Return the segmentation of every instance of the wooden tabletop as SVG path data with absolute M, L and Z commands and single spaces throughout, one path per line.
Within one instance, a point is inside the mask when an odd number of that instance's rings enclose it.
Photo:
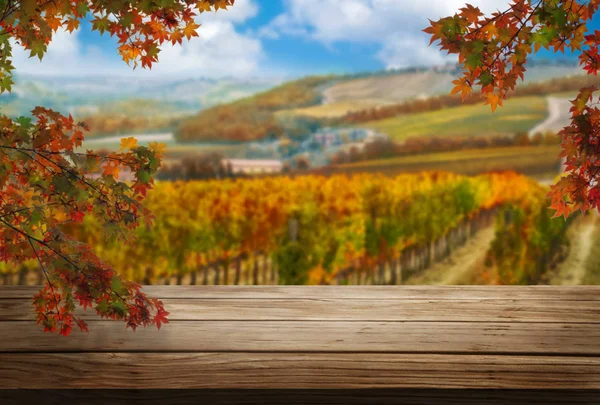
M 100 320 L 90 311 L 83 314 L 89 325 L 89 334 L 75 331 L 68 337 L 44 333 L 34 324 L 32 300 L 36 287 L 0 287 L 0 388 L 201 388 L 205 389 L 276 388 L 360 389 L 369 388 L 457 388 L 600 389 L 600 287 L 549 287 L 402 286 L 386 287 L 371 286 L 317 287 L 154 286 L 144 288 L 149 295 L 162 299 L 170 314 L 170 322 L 161 329 L 150 328 L 133 331 L 120 322 Z

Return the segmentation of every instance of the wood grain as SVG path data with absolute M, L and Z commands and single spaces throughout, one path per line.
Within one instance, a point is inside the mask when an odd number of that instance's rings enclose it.
M 127 388 L 131 389 L 156 388 L 279 388 L 344 389 L 361 388 L 512 388 L 600 389 L 600 358 L 467 355 L 431 355 L 332 353 L 299 354 L 289 353 L 104 353 L 44 354 L 23 354 L 0 354 L 0 388 L 53 388 L 57 386 L 68 388 Z
M 425 299 L 406 299 L 354 300 L 335 298 L 311 299 L 280 299 L 275 301 L 265 298 L 248 300 L 230 299 L 193 299 L 167 298 L 162 300 L 170 315 L 169 320 L 241 320 L 245 321 L 268 320 L 322 321 L 331 320 L 380 321 L 501 322 L 598 323 L 600 329 L 600 311 L 598 303 L 591 301 L 581 301 L 559 300 L 551 304 L 546 300 L 486 299 L 453 300 Z M 29 320 L 34 319 L 34 309 L 30 300 L 20 299 L 0 299 L 0 321 Z M 80 309 L 75 314 L 87 320 L 99 320 L 98 316 L 92 310 L 84 311 Z
M 121 322 L 100 320 L 92 313 L 81 313 L 90 326 L 90 334 L 75 331 L 68 337 L 44 333 L 33 322 L 31 299 L 37 287 L 0 287 L 0 388 L 112 388 L 143 389 L 147 388 L 248 389 L 418 389 L 495 388 L 528 389 L 600 389 L 600 287 L 485 287 L 479 286 L 309 287 L 161 286 L 144 288 L 149 295 L 160 298 L 171 313 L 170 322 L 159 331 L 155 327 L 130 331 Z
M 462 299 L 512 299 L 523 300 L 540 299 L 551 300 L 600 301 L 600 286 L 539 286 L 143 286 L 144 291 L 151 296 L 163 299 L 175 298 L 236 299 L 244 300 L 253 299 L 297 299 L 301 298 L 312 299 L 336 298 L 353 300 L 368 299 Z M 19 298 L 30 299 L 40 287 L 0 286 L 0 298 Z
M 418 322 L 280 321 L 174 321 L 159 330 L 152 328 L 139 328 L 135 333 L 118 322 L 89 322 L 90 334 L 76 332 L 67 338 L 50 334 L 41 333 L 34 322 L 7 321 L 0 323 L 0 335 L 3 339 L 0 352 L 27 351 L 31 352 L 94 351 L 117 352 L 140 351 L 170 352 L 195 351 L 214 351 L 315 352 L 322 351 L 345 352 L 464 353 L 543 354 L 600 355 L 600 327 L 596 324 L 541 323 L 526 324 L 522 323 Z

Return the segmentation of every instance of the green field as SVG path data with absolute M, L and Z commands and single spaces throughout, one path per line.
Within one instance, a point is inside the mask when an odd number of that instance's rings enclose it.
M 473 175 L 486 172 L 511 170 L 539 178 L 551 178 L 557 175 L 559 170 L 559 161 L 557 157 L 560 151 L 558 146 L 552 145 L 548 146 L 505 147 L 481 149 L 472 149 L 457 151 L 372 160 L 348 164 L 334 165 L 318 171 L 324 174 L 370 172 L 378 172 L 391 176 L 406 172 L 419 172 L 425 170 L 436 170 L 456 172 L 462 174 Z
M 463 106 L 416 114 L 406 115 L 377 121 L 373 121 L 360 125 L 364 127 L 369 127 L 386 134 L 395 140 L 403 140 L 411 137 L 434 136 L 466 136 L 512 134 L 519 132 L 526 132 L 545 119 L 548 115 L 546 98 L 542 97 L 525 97 L 511 99 L 504 102 L 504 107 L 499 107 L 493 114 L 488 106 L 481 105 Z

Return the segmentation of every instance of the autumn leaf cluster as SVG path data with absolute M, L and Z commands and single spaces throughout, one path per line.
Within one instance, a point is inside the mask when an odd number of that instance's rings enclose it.
M 131 328 L 159 322 L 164 312 L 162 303 L 147 298 L 140 290 L 140 286 L 122 279 L 108 264 L 102 262 L 87 245 L 70 237 L 63 229 L 69 224 L 81 223 L 88 214 L 100 221 L 103 237 L 125 241 L 129 239 L 131 231 L 141 223 L 151 223 L 151 213 L 140 203 L 153 184 L 152 177 L 160 166 L 161 145 L 155 144 L 148 147 L 138 147 L 134 139 L 122 140 L 123 151 L 100 156 L 90 151 L 78 153 L 86 126 L 51 110 L 38 107 L 33 112 L 35 120 L 23 118 L 12 120 L 6 117 L 0 117 L 2 136 L 0 146 L 0 253 L 0 261 L 20 263 L 32 258 L 37 260 L 47 282 L 44 288 L 35 297 L 37 319 L 46 330 L 68 335 L 75 322 L 82 329 L 87 329 L 84 322 L 73 317 L 75 303 L 92 307 L 103 317 L 124 319 Z M 118 180 L 119 170 L 130 172 L 135 180 L 130 185 Z
M 199 23 L 196 18 L 202 13 L 211 11 L 226 10 L 235 0 L 163 0 L 159 1 L 133 0 L 0 0 L 0 60 L 0 90 L 10 90 L 13 80 L 14 67 L 11 62 L 13 43 L 29 51 L 30 56 L 42 59 L 57 30 L 75 31 L 79 28 L 82 20 L 87 19 L 92 23 L 92 29 L 102 34 L 107 33 L 118 39 L 118 51 L 124 61 L 134 67 L 140 66 L 149 68 L 158 61 L 161 45 L 165 43 L 180 44 L 186 39 L 198 36 Z
M 85 124 L 46 108 L 36 107 L 31 116 L 12 119 L 0 114 L 0 261 L 16 264 L 36 260 L 47 282 L 34 299 L 37 321 L 47 331 L 68 335 L 75 326 L 87 331 L 86 323 L 73 315 L 76 305 L 95 310 L 101 317 L 122 320 L 133 329 L 139 326 L 155 325 L 160 328 L 168 314 L 160 301 L 147 297 L 138 284 L 125 280 L 108 264 L 99 259 L 90 246 L 68 234 L 69 224 L 79 223 L 91 215 L 100 226 L 99 233 L 104 240 L 118 240 L 121 244 L 132 243 L 133 230 L 141 224 L 151 225 L 153 216 L 142 204 L 148 190 L 153 187 L 153 177 L 160 168 L 164 145 L 155 143 L 140 147 L 134 138 L 122 139 L 121 151 L 101 154 L 83 149 L 84 134 L 89 130 Z M 0 0 L 0 92 L 11 91 L 14 67 L 11 60 L 13 47 L 18 46 L 28 50 L 31 56 L 42 59 L 57 30 L 75 31 L 83 19 L 91 20 L 92 29 L 116 37 L 123 60 L 134 67 L 150 68 L 157 60 L 163 43 L 181 44 L 183 40 L 198 36 L 196 18 L 200 13 L 224 9 L 233 4 L 234 0 L 163 0 L 157 1 L 105 0 Z
M 459 93 L 465 98 L 477 88 L 493 112 L 524 77 L 528 58 L 542 48 L 558 53 L 567 50 L 578 53 L 581 66 L 587 73 L 596 75 L 600 67 L 600 31 L 589 32 L 588 24 L 597 11 L 600 4 L 599 0 L 513 0 L 505 11 L 497 11 L 487 16 L 477 7 L 467 4 L 454 15 L 432 22 L 424 31 L 431 36 L 431 43 L 438 42 L 441 49 L 457 56 L 463 73 L 454 82 L 453 94 Z M 578 209 L 584 211 L 590 208 L 599 208 L 600 200 L 598 135 L 600 130 L 600 113 L 596 107 L 594 93 L 597 87 L 586 87 L 572 102 L 572 124 L 560 132 L 567 175 L 551 189 L 552 207 L 556 212 L 556 216 L 566 216 Z

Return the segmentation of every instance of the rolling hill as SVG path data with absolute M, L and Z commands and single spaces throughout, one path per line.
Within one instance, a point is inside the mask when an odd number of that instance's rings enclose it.
M 274 138 L 286 134 L 286 127 L 285 118 L 276 117 L 277 113 L 284 110 L 317 105 L 322 102 L 322 94 L 320 88 L 334 80 L 334 76 L 324 76 L 322 77 L 310 77 L 287 83 L 262 93 L 228 104 L 224 104 L 202 111 L 195 116 L 183 122 L 179 127 L 176 133 L 177 140 L 181 142 L 198 141 L 250 141 L 263 138 Z
M 14 117 L 28 114 L 36 105 L 43 105 L 61 112 L 101 124 L 92 129 L 92 135 L 108 135 L 126 132 L 155 131 L 168 127 L 172 129 L 183 117 L 190 116 L 201 110 L 220 103 L 226 103 L 255 94 L 279 83 L 281 79 L 243 79 L 229 78 L 219 79 L 197 78 L 175 80 L 169 79 L 144 79 L 125 77 L 99 76 L 73 77 L 18 75 L 12 93 L 4 93 L 0 95 L 0 113 Z
M 389 71 L 369 73 L 359 75 L 312 77 L 289 82 L 262 93 L 227 104 L 223 104 L 201 111 L 194 116 L 182 121 L 175 134 L 179 142 L 209 141 L 249 141 L 275 138 L 284 135 L 291 137 L 300 136 L 316 125 L 326 126 L 338 123 L 341 118 L 354 111 L 398 104 L 448 94 L 457 73 L 457 66 L 448 66 L 426 69 L 413 68 L 400 71 Z M 518 106 L 505 112 L 503 116 L 498 118 L 499 132 L 527 131 L 545 118 L 546 114 L 544 100 L 540 99 L 537 104 L 523 106 L 529 108 L 520 112 Z M 574 63 L 537 61 L 529 65 L 525 83 L 536 83 L 559 77 L 571 77 L 580 72 Z M 401 127 L 393 122 L 374 123 L 368 122 L 366 126 L 385 131 L 392 130 L 392 136 L 399 139 L 410 135 L 410 132 L 404 135 L 399 133 Z M 469 118 L 472 130 L 476 132 L 478 123 L 486 123 L 486 118 L 475 108 L 476 116 Z M 444 121 L 441 117 L 431 117 L 440 120 L 441 128 L 450 123 L 456 124 L 457 120 Z M 422 134 L 431 130 L 414 128 L 415 134 Z M 459 125 L 455 132 L 462 131 Z M 439 130 L 434 126 L 431 131 Z M 518 115 L 510 118 L 513 113 Z
M 411 137 L 434 136 L 476 136 L 484 133 L 488 135 L 510 135 L 521 132 L 527 132 L 547 117 L 548 113 L 547 103 L 544 97 L 539 96 L 535 97 L 522 97 L 505 100 L 503 108 L 499 108 L 494 114 L 490 113 L 489 106 L 480 105 L 468 105 L 434 111 L 404 115 L 386 119 L 368 122 L 360 125 L 374 129 L 379 132 L 387 134 L 391 139 L 400 141 Z

